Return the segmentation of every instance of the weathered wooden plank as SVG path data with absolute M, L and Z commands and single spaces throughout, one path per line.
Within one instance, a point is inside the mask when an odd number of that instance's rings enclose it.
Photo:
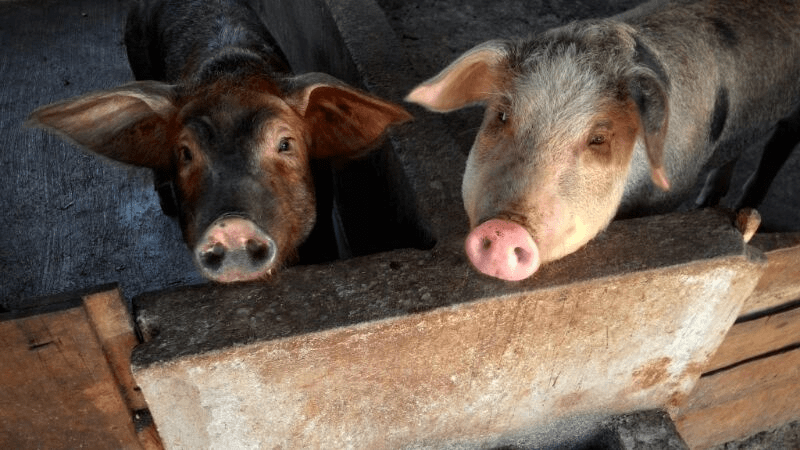
M 800 233 L 787 233 L 772 235 L 756 235 L 751 244 L 764 251 L 768 260 L 768 264 L 762 277 L 755 289 L 743 306 L 740 316 L 745 316 L 774 308 L 789 302 L 800 299 L 800 242 Z
M 131 372 L 130 356 L 133 349 L 138 343 L 133 327 L 133 323 L 118 289 L 115 289 L 88 295 L 83 298 L 83 303 L 114 376 L 120 388 L 129 411 L 136 417 L 148 408 L 144 397 L 136 383 Z M 137 422 L 136 432 L 144 449 L 149 450 L 163 449 L 154 424 L 151 420 Z
M 110 449 L 141 449 L 131 417 L 85 310 L 81 307 L 73 307 L 66 310 L 7 320 L 0 319 L 0 341 L 3 349 L 0 356 L 0 448 L 26 449 L 31 448 L 66 449 L 81 448 Z
M 708 364 L 704 371 L 709 372 L 773 351 L 795 344 L 800 343 L 800 307 L 780 313 L 771 315 L 758 319 L 735 324 L 731 329 L 725 339 Z
M 132 350 L 138 343 L 126 305 L 118 289 L 114 288 L 103 291 L 63 296 L 58 303 L 46 298 L 36 309 L 13 312 L 0 316 L 0 345 L 4 346 L 0 359 L 0 441 L 0 448 L 43 448 L 134 449 L 159 450 L 163 448 L 143 396 L 131 375 L 130 358 Z
M 685 406 L 672 414 L 680 434 L 691 448 L 700 449 L 742 438 L 756 432 L 769 429 L 790 421 L 800 419 L 800 348 L 773 356 L 750 362 L 700 379 Z

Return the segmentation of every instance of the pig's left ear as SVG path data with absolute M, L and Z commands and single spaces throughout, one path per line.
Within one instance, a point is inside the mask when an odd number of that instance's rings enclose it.
M 498 91 L 501 73 L 499 69 L 500 63 L 505 60 L 507 53 L 505 44 L 501 41 L 494 40 L 481 44 L 468 51 L 434 77 L 424 82 L 412 90 L 404 100 L 415 103 L 435 112 L 448 112 L 486 101 L 494 93 Z
M 289 102 L 309 123 L 313 148 L 311 157 L 341 159 L 358 158 L 379 145 L 388 126 L 404 123 L 412 119 L 411 115 L 401 106 L 365 93 L 349 86 L 329 75 L 313 73 L 296 77 L 291 84 L 292 92 L 289 97 Z
M 665 87 L 654 71 L 638 65 L 628 77 L 628 87 L 632 98 L 637 106 L 643 130 L 646 151 L 651 168 L 651 176 L 654 183 L 665 192 L 671 188 L 663 164 L 663 159 L 665 140 L 668 126 L 669 102 Z

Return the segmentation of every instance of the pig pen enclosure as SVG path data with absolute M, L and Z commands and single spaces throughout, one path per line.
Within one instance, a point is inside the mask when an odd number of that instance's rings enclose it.
M 409 106 L 416 120 L 398 129 L 376 155 L 345 168 L 316 167 L 320 223 L 296 264 L 270 283 L 223 286 L 204 284 L 193 266 L 176 224 L 161 212 L 149 172 L 108 163 L 21 124 L 35 106 L 132 80 L 121 39 L 127 1 L 42 1 L 0 1 L 0 86 L 4 233 L 0 247 L 0 334 L 8 349 L 0 360 L 0 445 L 4 448 L 210 448 L 532 448 L 605 442 L 611 448 L 645 448 L 648 438 L 635 439 L 618 428 L 607 437 L 609 417 L 641 410 L 666 409 L 661 446 L 705 448 L 785 425 L 772 446 L 796 447 L 800 409 L 800 204 L 795 181 L 800 173 L 800 152 L 794 151 L 762 206 L 763 228 L 747 245 L 726 211 L 684 209 L 664 216 L 618 221 L 585 248 L 542 269 L 533 279 L 509 284 L 477 275 L 461 253 L 467 225 L 460 194 L 461 174 L 482 113 L 477 108 L 440 117 Z M 470 47 L 486 39 L 526 35 L 576 19 L 608 15 L 631 7 L 638 1 L 341 1 L 303 0 L 291 2 L 254 2 L 297 72 L 323 71 L 395 101 Z M 734 185 L 739 185 L 757 157 L 752 151 L 737 168 Z

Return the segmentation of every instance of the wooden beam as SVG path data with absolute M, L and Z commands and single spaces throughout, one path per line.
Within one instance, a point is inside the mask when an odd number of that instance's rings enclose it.
M 739 316 L 746 316 L 760 313 L 796 300 L 800 300 L 800 242 L 800 233 L 776 233 L 764 235 L 756 235 L 750 243 L 766 253 L 768 264 L 758 284 L 751 295 L 745 301 Z
M 780 313 L 771 315 L 758 319 L 735 324 L 731 329 L 723 342 L 710 361 L 705 371 L 710 372 L 774 351 L 794 345 L 800 344 L 800 307 Z
M 685 406 L 672 414 L 679 432 L 691 449 L 703 449 L 726 442 L 743 438 L 760 431 L 767 430 L 800 418 L 800 348 L 746 363 L 710 376 L 701 377 Z
M 50 448 L 141 449 L 130 414 L 85 310 L 81 306 L 68 309 L 9 320 L 0 320 L 0 340 L 3 350 L 0 354 L 0 429 L 0 448 Z
M 163 448 L 148 412 L 146 403 L 131 374 L 130 357 L 133 347 L 138 343 L 126 305 L 117 288 L 85 295 L 76 294 L 56 304 L 48 303 L 37 309 L 0 315 L 0 387 L 0 448 L 103 449 L 134 449 L 159 450 Z
M 124 301 L 118 289 L 114 289 L 84 296 L 83 303 L 111 369 L 120 388 L 125 402 L 133 415 L 136 423 L 136 431 L 144 450 L 159 450 L 163 449 L 154 424 L 151 420 L 144 420 L 143 417 L 149 417 L 149 413 L 145 399 L 134 379 L 132 374 L 130 357 L 134 347 L 139 343 L 134 331 L 132 320 L 129 314 Z

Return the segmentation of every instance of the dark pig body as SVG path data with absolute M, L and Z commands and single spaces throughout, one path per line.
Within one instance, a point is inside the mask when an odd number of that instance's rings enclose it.
M 294 76 L 271 34 L 244 0 L 142 1 L 131 10 L 126 24 L 125 43 L 136 82 L 48 105 L 33 112 L 27 124 L 45 128 L 88 150 L 121 162 L 152 168 L 165 213 L 177 216 L 185 239 L 203 276 L 223 283 L 267 278 L 277 267 L 290 260 L 315 223 L 315 196 L 309 161 L 314 158 L 357 158 L 378 145 L 387 127 L 411 119 L 403 108 L 355 89 L 327 75 L 316 73 Z
M 470 50 L 436 76 L 414 89 L 406 99 L 441 113 L 477 103 L 486 105 L 484 122 L 469 155 L 463 183 L 463 198 L 472 229 L 466 241 L 466 252 L 480 272 L 512 281 L 529 277 L 542 264 L 573 252 L 600 233 L 616 215 L 630 216 L 668 211 L 687 199 L 704 168 L 715 167 L 698 203 L 711 205 L 724 196 L 733 163 L 745 147 L 769 137 L 761 165 L 741 200 L 742 206 L 757 206 L 772 178 L 800 137 L 800 5 L 793 1 L 739 1 L 651 2 L 612 18 L 572 23 L 523 41 L 489 41 Z

